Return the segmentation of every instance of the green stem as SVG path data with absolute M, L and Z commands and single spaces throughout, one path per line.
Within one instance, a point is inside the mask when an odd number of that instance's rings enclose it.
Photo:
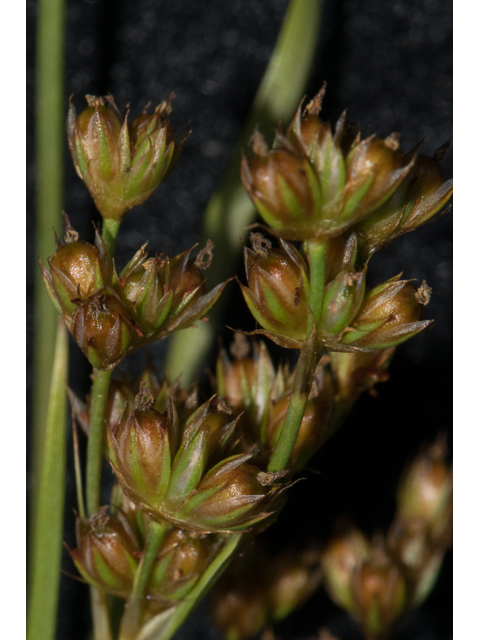
M 87 446 L 86 479 L 86 504 L 88 517 L 97 513 L 100 507 L 101 475 L 105 428 L 105 413 L 112 371 L 102 371 L 94 369 L 92 378 L 93 382 L 91 390 L 91 403 L 89 421 L 89 434 Z M 90 587 L 90 596 L 95 640 L 111 640 L 112 636 L 108 602 L 105 594 L 94 587 Z M 102 227 L 102 236 L 109 252 L 112 257 L 121 220 L 104 220 Z
M 102 237 L 104 241 L 111 256 L 113 257 L 116 239 L 122 219 L 104 219 L 102 226 Z
M 63 160 L 65 123 L 64 118 L 64 40 L 65 0 L 38 0 L 38 6 L 36 55 L 35 148 L 35 256 L 39 256 L 45 261 L 48 256 L 53 254 L 55 246 L 53 228 L 60 234 L 62 226 L 63 186 Z M 40 270 L 35 262 L 34 271 L 34 312 L 33 376 L 32 405 L 35 409 L 32 416 L 32 464 L 33 486 L 31 503 L 32 507 L 31 522 L 36 520 L 35 512 L 39 498 L 38 493 L 42 463 L 42 451 L 44 444 L 56 336 L 57 314 L 46 292 Z M 31 532 L 32 541 L 35 535 Z
M 112 371 L 101 371 L 94 368 L 93 375 L 93 382 L 91 390 L 91 403 L 89 423 L 89 433 L 87 449 L 86 484 L 86 492 L 87 514 L 91 516 L 98 512 L 100 505 L 100 492 L 102 457 L 103 449 L 105 412 Z M 102 237 L 112 258 L 121 219 L 103 219 Z
M 112 640 L 112 634 L 109 615 L 108 603 L 106 594 L 102 591 L 94 587 L 90 587 L 90 594 L 91 606 L 94 630 L 94 640 Z
M 291 397 L 283 425 L 268 466 L 268 471 L 273 472 L 284 470 L 288 465 L 289 459 L 297 438 L 305 412 L 316 366 L 321 356 L 316 346 L 313 335 L 305 344 L 301 351 L 296 368 Z
M 87 451 L 86 484 L 86 493 L 87 513 L 90 517 L 97 513 L 100 507 L 100 487 L 102 458 L 105 428 L 104 424 L 105 420 L 105 411 L 112 371 L 101 371 L 94 368 L 93 375 L 93 382 L 91 390 L 91 402 Z
M 226 568 L 242 538 L 242 534 L 233 534 L 227 540 L 226 544 L 211 563 L 187 598 L 178 605 L 158 635 L 156 640 L 170 640 L 174 634 L 180 627 L 191 612 L 196 607 L 203 596 L 212 586 Z
M 151 575 L 153 566 L 163 539 L 166 533 L 171 527 L 169 523 L 160 524 L 151 520 L 149 528 L 149 533 L 144 554 L 139 567 L 136 573 L 132 592 L 126 607 L 124 617 L 122 621 L 120 636 L 120 640 L 131 640 L 138 634 L 141 609 L 142 598 Z
M 308 254 L 310 270 L 310 290 L 309 305 L 312 315 L 309 319 L 308 328 L 310 336 L 301 351 L 299 359 L 296 367 L 292 393 L 285 419 L 268 467 L 268 471 L 275 472 L 283 470 L 287 467 L 289 459 L 297 438 L 305 412 L 314 376 L 315 370 L 323 351 L 317 341 L 314 329 L 314 318 L 319 318 L 323 302 L 325 279 L 327 241 L 315 241 L 306 242 L 305 247 Z
M 265 132 L 273 130 L 280 120 L 286 122 L 290 120 L 304 93 L 316 47 L 319 31 L 322 0 L 290 0 L 275 47 L 224 177 L 208 204 L 203 223 L 202 242 L 210 238 L 215 242 L 215 258 L 208 272 L 208 281 L 213 285 L 232 276 L 239 259 L 241 248 L 240 237 L 245 237 L 246 229 L 254 220 L 255 209 L 243 188 L 240 177 L 241 148 L 247 145 L 256 124 Z M 209 314 L 210 324 L 199 323 L 198 327 L 178 332 L 170 341 L 166 367 L 172 380 L 182 374 L 182 385 L 187 386 L 197 377 L 201 364 L 214 341 L 219 318 L 226 302 L 225 293 Z
M 33 547 L 32 579 L 30 596 L 27 640 L 53 640 L 55 635 L 62 548 L 66 455 L 67 383 L 68 359 L 68 331 L 63 321 L 58 319 L 57 335 L 45 433 L 45 439 L 39 489 L 39 498 L 36 517 Z
M 312 240 L 305 243 L 306 247 L 306 251 L 309 259 L 310 277 L 310 288 L 309 307 L 316 322 L 321 314 L 324 294 L 326 265 L 326 257 L 327 241 Z
M 172 527 L 167 523 L 162 524 L 152 521 L 149 527 L 149 533 L 146 547 L 144 555 L 138 571 L 135 577 L 132 594 L 136 596 L 143 596 L 152 570 L 153 564 L 157 556 L 161 544 L 166 532 Z

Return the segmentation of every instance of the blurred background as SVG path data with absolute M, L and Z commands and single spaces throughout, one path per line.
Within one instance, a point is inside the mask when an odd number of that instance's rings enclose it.
M 172 120 L 177 132 L 193 129 L 174 173 L 145 204 L 126 216 L 119 235 L 116 254 L 120 267 L 147 238 L 153 251 L 176 254 L 197 242 L 203 211 L 222 174 L 272 52 L 288 0 L 136 0 L 67 0 L 65 115 L 71 93 L 78 110 L 84 107 L 83 94 L 113 94 L 120 109 L 130 102 L 133 115 L 141 111 L 149 99 L 156 103 L 176 91 Z M 379 398 L 363 397 L 347 422 L 310 464 L 319 472 L 293 488 L 293 497 L 267 536 L 271 550 L 328 536 L 335 516 L 349 514 L 366 533 L 388 528 L 394 512 L 394 492 L 404 462 L 417 452 L 419 445 L 445 429 L 451 445 L 452 397 L 452 220 L 450 214 L 396 241 L 373 259 L 369 272 L 371 286 L 404 270 L 405 278 L 425 279 L 434 291 L 426 316 L 436 319 L 432 329 L 399 348 L 391 368 L 391 381 L 378 387 Z M 450 137 L 452 101 L 451 2 L 441 0 L 324 0 L 319 42 L 307 92 L 309 98 L 327 81 L 322 116 L 334 122 L 346 107 L 350 121 L 358 122 L 364 136 L 374 132 L 382 136 L 401 131 L 403 152 L 423 139 L 422 152 L 430 154 Z M 28 128 L 27 141 L 28 239 L 28 314 L 27 381 L 31 392 L 32 321 L 34 312 L 32 301 L 33 275 L 38 263 L 33 248 L 35 174 L 33 136 L 35 76 L 34 67 L 36 0 L 27 0 L 28 30 Z M 451 554 L 447 554 L 437 588 L 420 610 L 399 629 L 397 639 L 446 640 L 452 636 Z M 326 625 L 343 640 L 360 638 L 356 629 L 320 590 L 306 606 L 277 628 L 281 639 L 307 638 Z M 67 575 L 62 577 L 57 640 L 84 638 L 89 628 L 87 588 Z M 66 184 L 64 208 L 82 238 L 93 239 L 92 220 L 100 221 L 86 188 L 77 177 L 65 145 Z M 218 639 L 203 605 L 177 637 L 184 639 Z M 232 288 L 224 324 L 245 329 L 254 327 L 235 284 Z M 83 398 L 88 388 L 89 365 L 78 349 L 72 347 L 70 385 Z M 70 445 L 64 540 L 73 547 L 75 496 L 72 455 Z M 137 373 L 147 361 L 144 351 L 129 358 L 121 367 L 128 373 Z M 159 374 L 163 373 L 166 344 L 160 343 L 151 348 Z M 443 162 L 446 178 L 452 175 L 451 150 Z M 63 569 L 74 573 L 73 564 L 65 551 Z M 232 333 L 225 329 L 222 338 L 228 344 Z M 282 353 L 273 345 L 270 352 Z

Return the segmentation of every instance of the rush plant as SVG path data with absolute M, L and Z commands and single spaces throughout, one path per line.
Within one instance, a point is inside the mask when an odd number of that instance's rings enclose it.
M 309 597 L 323 576 L 331 597 L 354 616 L 369 638 L 385 638 L 400 615 L 420 603 L 432 587 L 445 549 L 450 543 L 451 477 L 441 443 L 424 452 L 406 472 L 398 494 L 398 514 L 385 540 L 370 542 L 356 528 L 345 531 L 323 549 L 318 544 L 303 552 L 286 551 L 274 559 L 254 549 L 250 561 L 240 555 L 257 534 L 276 523 L 300 473 L 351 412 L 358 398 L 388 377 L 388 367 L 397 346 L 423 332 L 432 322 L 424 317 L 432 289 L 425 283 L 418 287 L 395 272 L 370 288 L 367 273 L 371 257 L 401 235 L 414 230 L 445 210 L 452 193 L 452 180 L 445 180 L 438 158 L 400 149 L 399 135 L 362 137 L 342 114 L 333 128 L 320 118 L 324 87 L 308 104 L 300 103 L 291 122 L 284 129 L 279 123 L 271 149 L 258 129 L 251 129 L 251 149 L 245 148 L 239 171 L 244 188 L 261 218 L 244 249 L 245 277 L 218 283 L 208 277 L 210 267 L 219 274 L 214 240 L 172 256 L 161 247 L 140 246 L 122 269 L 115 259 L 115 243 L 125 214 L 143 203 L 180 163 L 184 139 L 178 140 L 169 119 L 171 98 L 132 118 L 128 108 L 122 111 L 111 96 L 89 96 L 78 114 L 71 100 L 67 120 L 68 144 L 78 176 L 83 180 L 103 220 L 92 245 L 81 239 L 65 215 L 65 232 L 41 270 L 46 290 L 62 322 L 93 368 L 91 389 L 86 399 L 70 394 L 76 443 L 79 424 L 87 441 L 86 467 L 81 466 L 78 445 L 75 450 L 78 505 L 75 548 L 68 550 L 81 579 L 90 587 L 95 640 L 169 640 L 233 560 L 212 596 L 214 619 L 229 640 L 248 638 L 268 623 L 281 620 Z M 220 347 L 209 393 L 204 398 L 187 374 L 184 379 L 158 378 L 151 363 L 137 380 L 120 374 L 118 366 L 134 351 L 205 322 L 226 287 L 238 287 L 259 328 L 247 334 L 238 326 L 231 348 Z M 101 459 L 107 459 L 116 478 L 109 504 L 101 504 Z M 268 341 L 299 355 L 294 366 L 278 363 L 269 352 Z M 51 640 L 51 632 L 38 635 L 39 605 L 34 591 L 29 639 Z M 248 562 L 263 575 L 257 583 L 246 575 Z

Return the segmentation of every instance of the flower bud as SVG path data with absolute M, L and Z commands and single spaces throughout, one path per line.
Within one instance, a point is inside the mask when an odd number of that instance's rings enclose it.
M 326 587 L 333 601 L 340 606 L 350 612 L 355 611 L 355 603 L 351 589 L 351 581 L 353 573 L 359 569 L 370 554 L 370 547 L 364 535 L 356 528 L 350 527 L 334 537 L 322 553 L 321 561 Z
M 205 496 L 198 506 L 194 505 L 190 515 L 206 530 L 244 530 L 269 515 L 263 509 L 271 502 L 268 488 L 260 483 L 257 478 L 260 468 L 245 462 L 247 456 L 239 455 L 226 460 L 218 464 L 208 473 L 199 485 L 198 490 Z
M 209 538 L 199 539 L 190 537 L 186 532 L 179 529 L 172 529 L 165 535 L 156 558 L 146 590 L 147 595 L 156 600 L 179 600 L 186 597 L 206 568 L 213 549 L 213 544 Z
M 109 219 L 121 219 L 127 210 L 144 202 L 165 177 L 173 162 L 176 142 L 173 128 L 165 118 L 171 111 L 170 103 L 166 101 L 157 106 L 153 114 L 144 113 L 129 126 L 126 116 L 123 122 L 112 97 L 87 96 L 88 107 L 77 116 L 74 106 L 70 104 L 67 126 L 69 146 L 77 173 L 85 182 L 102 217 Z
M 146 340 L 150 341 L 167 335 L 175 331 L 192 325 L 195 321 L 204 316 L 216 301 L 225 287 L 225 282 L 206 293 L 202 271 L 210 265 L 213 254 L 213 244 L 208 240 L 206 249 L 202 250 L 195 259 L 190 257 L 191 249 L 170 259 L 161 257 L 146 259 L 146 252 L 143 247 L 123 270 L 119 282 L 121 295 L 142 331 Z M 209 257 L 207 261 L 202 260 L 208 253 Z
M 212 591 L 211 600 L 211 613 L 216 626 L 225 637 L 237 640 L 247 640 L 261 631 L 267 620 L 267 605 L 262 587 L 251 584 L 239 584 L 231 580 L 227 583 L 224 581 Z
M 408 603 L 410 607 L 417 607 L 422 603 L 432 590 L 437 580 L 447 543 L 446 539 L 439 543 L 431 538 L 429 529 L 421 519 L 405 521 L 397 517 L 389 531 L 387 540 L 389 554 L 401 568 L 406 582 Z
M 342 332 L 356 316 L 363 301 L 365 288 L 365 272 L 352 272 L 351 267 L 344 267 L 336 276 L 333 280 L 326 285 L 324 292 L 323 303 L 320 316 L 318 323 L 319 328 L 328 333 L 333 334 L 338 334 Z
M 266 329 L 263 333 L 282 346 L 297 348 L 308 338 L 307 332 L 308 314 L 307 299 L 309 288 L 307 268 L 302 258 L 293 246 L 280 240 L 281 248 L 272 250 L 268 241 L 258 239 L 259 234 L 252 234 L 255 251 L 244 248 L 244 256 L 248 287 L 241 286 L 242 292 L 249 308 L 254 317 Z
M 149 401 L 144 401 L 149 392 L 143 391 L 136 398 L 136 408 L 129 412 L 124 412 L 122 420 L 117 424 L 107 426 L 110 456 L 114 470 L 125 494 L 134 502 L 140 506 L 146 504 L 155 509 L 161 505 L 166 493 L 170 476 L 170 460 L 171 456 L 168 430 L 170 425 L 167 417 L 150 408 Z
M 422 321 L 424 303 L 419 302 L 419 297 L 415 288 L 409 281 L 401 281 L 396 277 L 376 287 L 366 294 L 362 305 L 351 326 L 351 330 L 345 331 L 339 343 L 339 351 L 342 344 L 368 350 L 373 349 L 383 349 L 396 346 L 425 329 L 432 321 Z
M 335 210 L 345 186 L 345 161 L 342 149 L 342 140 L 344 132 L 345 114 L 338 121 L 333 134 L 330 126 L 321 121 L 318 115 L 320 111 L 323 89 L 309 104 L 302 113 L 300 104 L 287 132 L 287 137 L 299 151 L 304 153 L 313 165 L 318 176 L 322 197 L 322 217 L 328 220 L 322 223 L 327 231 L 331 215 Z
M 99 289 L 112 284 L 112 267 L 111 260 L 103 240 L 96 229 L 94 245 L 78 239 L 78 235 L 71 227 L 66 217 L 67 230 L 65 236 L 65 243 L 61 243 L 57 238 L 55 254 L 48 260 L 50 272 L 41 265 L 42 273 L 46 288 L 56 308 L 63 316 L 68 326 L 71 327 L 72 318 L 79 302 L 91 296 Z
M 346 158 L 346 189 L 343 195 L 345 206 L 337 221 L 360 219 L 370 214 L 388 199 L 399 186 L 411 168 L 411 164 L 404 165 L 404 157 L 398 149 L 398 142 L 396 137 L 394 135 L 384 140 L 372 135 L 352 148 Z
M 359 230 L 367 242 L 369 255 L 388 244 L 395 238 L 404 233 L 411 231 L 427 222 L 443 208 L 451 197 L 453 190 L 453 180 L 445 181 L 442 169 L 437 159 L 422 155 L 418 155 L 415 160 L 413 167 L 401 187 L 372 215 L 362 221 Z
M 429 530 L 433 540 L 439 542 L 443 537 L 448 545 L 451 534 L 452 500 L 453 487 L 452 469 L 446 462 L 447 451 L 444 441 L 440 438 L 427 449 L 422 451 L 406 469 L 400 484 L 397 496 L 398 505 L 397 510 L 398 517 L 402 522 L 419 521 Z
M 257 155 L 250 163 L 243 156 L 241 174 L 245 189 L 265 222 L 283 237 L 296 240 L 308 235 L 313 222 L 321 210 L 321 194 L 316 173 L 306 157 L 297 153 L 292 149 L 276 149 L 271 151 L 266 151 L 264 155 Z
M 406 607 L 406 591 L 405 582 L 399 568 L 387 556 L 377 557 L 374 553 L 372 558 L 366 561 L 352 578 L 352 589 L 355 606 L 354 614 L 368 636 L 372 638 L 383 638 L 404 611 Z
M 225 398 L 229 405 L 235 410 L 242 412 L 239 418 L 239 423 L 246 436 L 250 436 L 254 442 L 258 442 L 258 430 L 268 411 L 272 397 L 272 389 L 277 375 L 264 343 L 253 343 L 253 357 L 248 357 L 249 345 L 243 334 L 237 333 L 235 342 L 231 350 L 236 356 L 235 360 L 231 361 L 225 350 L 221 349 L 217 358 L 216 379 L 218 393 Z
M 89 519 L 78 518 L 76 523 L 78 548 L 69 552 L 79 572 L 88 583 L 103 589 L 108 593 L 125 598 L 129 597 L 138 563 L 138 553 L 140 549 L 137 540 L 126 519 L 119 513 L 118 517 L 110 517 L 107 512 L 108 507 L 103 507 L 98 514 Z
M 133 320 L 128 309 L 116 295 L 109 288 L 102 288 L 79 304 L 73 316 L 71 328 L 72 336 L 88 359 L 94 368 L 105 370 L 110 369 L 117 365 L 132 345 L 136 334 Z
M 272 559 L 268 580 L 267 597 L 269 601 L 271 618 L 275 621 L 281 620 L 305 603 L 319 585 L 321 577 L 321 571 L 319 567 L 319 557 L 315 549 L 301 553 L 294 551 L 287 551 Z

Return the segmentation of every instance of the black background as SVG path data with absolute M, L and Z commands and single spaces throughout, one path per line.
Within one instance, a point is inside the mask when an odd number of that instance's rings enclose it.
M 146 203 L 125 218 L 118 238 L 117 259 L 122 264 L 147 238 L 155 251 L 179 252 L 197 242 L 204 208 L 222 173 L 272 51 L 287 4 L 287 0 L 115 0 L 67 0 L 67 30 L 65 112 L 69 95 L 74 93 L 77 107 L 82 108 L 83 93 L 113 94 L 122 109 L 128 101 L 137 112 L 150 100 L 157 102 L 176 91 L 172 120 L 178 132 L 191 126 L 193 133 L 173 174 Z M 436 320 L 433 328 L 400 348 L 391 367 L 392 380 L 381 386 L 379 399 L 363 398 L 343 428 L 314 459 L 312 465 L 321 472 L 293 488 L 294 496 L 269 534 L 271 547 L 307 542 L 312 536 L 327 537 L 335 516 L 348 512 L 367 533 L 388 526 L 394 511 L 394 490 L 404 461 L 441 429 L 451 434 L 452 250 L 450 215 L 394 242 L 373 260 L 370 270 L 370 283 L 377 283 L 405 269 L 405 277 L 426 279 L 435 292 L 426 314 Z M 431 152 L 451 135 L 452 82 L 451 69 L 451 3 L 445 0 L 325 0 L 319 44 L 308 88 L 310 98 L 327 79 L 328 87 L 322 115 L 334 121 L 346 106 L 350 120 L 360 123 L 363 134 L 401 132 L 404 151 L 424 137 L 423 152 Z M 398 639 L 445 640 L 451 637 L 451 556 L 449 552 L 435 592 L 398 632 Z M 281 638 L 305 638 L 326 624 L 344 640 L 359 637 L 354 627 L 320 590 L 304 608 L 278 628 Z M 27 247 L 28 268 L 27 295 L 31 302 L 33 274 L 36 262 L 33 250 L 34 225 L 33 210 L 35 167 L 33 162 L 34 62 L 36 1 L 28 0 L 28 120 L 27 149 L 28 230 Z M 88 630 L 87 589 L 67 576 L 62 576 L 58 640 L 82 638 Z M 92 239 L 91 219 L 99 220 L 85 187 L 77 177 L 65 149 L 66 185 L 64 208 L 83 238 Z M 178 637 L 203 639 L 219 637 L 211 628 L 205 608 L 201 607 Z M 72 358 L 70 382 L 77 393 L 86 394 L 88 367 L 80 353 Z M 70 453 L 64 540 L 73 545 L 74 480 Z M 230 303 L 225 323 L 249 329 L 253 326 L 237 293 Z M 29 302 L 27 372 L 31 365 L 33 308 Z M 124 369 L 135 373 L 145 361 L 143 354 L 130 358 Z M 161 373 L 165 344 L 152 348 Z M 452 174 L 450 151 L 443 164 L 447 178 Z M 65 552 L 64 569 L 74 572 L 73 565 Z

